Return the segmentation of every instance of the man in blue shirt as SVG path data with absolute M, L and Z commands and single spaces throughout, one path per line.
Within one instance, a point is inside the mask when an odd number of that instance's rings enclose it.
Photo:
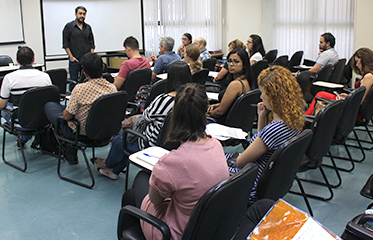
M 202 61 L 206 60 L 207 59 L 211 58 L 211 56 L 207 50 L 206 46 L 207 44 L 206 40 L 204 38 L 200 37 L 199 37 L 194 40 L 194 44 L 196 44 L 199 48 L 201 52 L 200 55 L 199 60 Z
M 155 79 L 157 74 L 159 74 L 164 73 L 167 66 L 169 64 L 176 61 L 181 61 L 181 59 L 179 55 L 178 55 L 174 53 L 176 52 L 172 51 L 174 46 L 174 39 L 170 37 L 163 37 L 160 42 L 159 45 L 160 55 L 158 58 L 155 56 L 151 55 L 151 58 L 154 63 L 155 61 L 154 68 L 152 74 L 152 80 L 154 80 Z

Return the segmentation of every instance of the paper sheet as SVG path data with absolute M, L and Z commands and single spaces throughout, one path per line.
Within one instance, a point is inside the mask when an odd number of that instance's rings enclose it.
M 223 141 L 231 138 L 238 139 L 246 139 L 246 138 L 248 134 L 241 129 L 239 128 L 228 127 L 221 124 L 215 123 L 211 123 L 206 126 L 206 134 L 210 135 L 215 138 Z
M 138 153 L 137 158 L 148 163 L 153 165 L 153 166 L 157 163 L 159 159 L 169 152 L 169 151 L 160 147 L 154 146 L 156 147 L 151 147 L 143 150 Z

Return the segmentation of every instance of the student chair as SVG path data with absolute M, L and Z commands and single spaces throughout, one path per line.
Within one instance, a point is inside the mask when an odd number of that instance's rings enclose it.
M 163 80 L 159 80 L 155 83 L 153 85 L 151 88 L 149 96 L 146 99 L 146 100 L 144 108 L 145 110 L 153 100 L 159 95 L 166 92 L 167 80 L 168 79 L 161 79 Z
M 237 230 L 241 219 L 246 209 L 249 195 L 258 171 L 256 164 L 247 164 L 241 171 L 216 185 L 205 193 L 198 202 L 194 209 L 184 230 L 182 239 L 187 240 L 191 239 L 196 240 L 231 239 Z M 129 226 L 126 221 L 128 218 L 137 218 L 151 224 L 161 231 L 164 239 L 170 239 L 170 229 L 164 222 L 149 214 L 131 205 L 126 205 L 121 209 L 119 214 L 117 234 L 119 239 L 145 239 L 143 235 L 139 224 Z
M 128 100 L 129 102 L 133 102 L 135 98 L 137 92 L 141 86 L 145 85 L 149 85 L 151 81 L 151 77 L 152 73 L 151 69 L 147 68 L 143 69 L 137 69 L 130 72 L 127 77 L 125 82 L 124 83 L 124 90 L 127 91 L 128 96 Z
M 331 200 L 333 196 L 333 192 L 330 184 L 328 180 L 322 167 L 322 162 L 323 158 L 329 151 L 330 146 L 343 108 L 343 101 L 335 101 L 327 105 L 322 109 L 320 111 L 312 122 L 310 128 L 313 132 L 313 136 L 311 141 L 303 158 L 299 168 L 297 172 L 303 172 L 314 169 L 319 169 L 323 178 L 324 182 L 320 183 L 320 182 L 313 179 L 298 178 L 301 181 L 297 181 L 301 189 L 302 187 L 302 181 L 310 182 L 310 183 L 322 185 L 327 186 L 330 193 L 330 197 L 323 197 L 310 194 L 306 194 L 306 196 L 320 200 L 327 201 Z M 291 191 L 290 192 L 302 195 L 302 193 Z M 336 172 L 337 176 L 339 174 L 337 170 Z
M 75 139 L 71 140 L 65 137 L 58 132 L 60 121 L 65 121 L 62 116 L 57 123 L 55 131 L 55 134 L 60 146 L 57 172 L 59 177 L 64 180 L 90 189 L 94 186 L 95 182 L 85 150 L 88 148 L 92 148 L 92 154 L 95 159 L 95 148 L 105 146 L 109 144 L 111 140 L 111 138 L 119 132 L 121 128 L 121 122 L 125 116 L 124 114 L 127 106 L 128 94 L 124 91 L 103 95 L 93 102 L 87 118 L 86 127 L 86 137 L 82 137 L 79 135 L 80 125 L 78 121 L 74 120 L 68 120 L 75 124 L 77 129 Z M 62 149 L 67 145 L 73 147 L 82 152 L 84 157 L 85 162 L 91 181 L 90 185 L 65 176 L 61 173 L 62 157 Z
M 273 63 L 277 56 L 278 52 L 278 50 L 276 49 L 274 49 L 269 51 L 265 54 L 264 59 L 266 59 L 267 60 L 269 65 L 271 65 Z
M 57 86 L 59 88 L 60 94 L 61 99 L 65 99 L 66 95 L 67 85 L 67 73 L 66 69 L 62 68 L 60 69 L 55 69 L 47 70 L 46 73 L 50 76 L 52 84 Z
M 51 85 L 53 86 L 38 87 L 27 90 L 21 97 L 18 108 L 11 111 L 6 109 L 2 109 L 0 110 L 10 114 L 11 118 L 10 122 L 1 123 L 0 127 L 4 128 L 3 129 L 2 158 L 5 163 L 23 172 L 25 172 L 27 168 L 27 164 L 26 157 L 24 152 L 24 148 L 20 143 L 20 148 L 22 156 L 23 162 L 23 167 L 19 166 L 5 159 L 6 139 L 6 134 L 8 133 L 17 137 L 18 141 L 20 141 L 19 134 L 26 135 L 35 135 L 44 130 L 46 126 L 50 124 L 44 112 L 44 105 L 48 102 L 59 102 L 59 90 L 57 86 Z M 30 129 L 28 130 L 19 130 L 19 125 L 23 128 Z
M 331 74 L 329 78 L 329 82 L 333 83 L 337 83 L 337 84 L 341 83 L 341 81 L 345 65 L 346 61 L 346 60 L 344 57 L 343 59 L 339 59 L 337 63 L 333 66 Z
M 302 51 L 298 51 L 294 53 L 290 59 L 288 63 L 287 68 L 288 69 L 293 72 L 295 66 L 299 66 L 301 62 L 303 55 L 304 52 Z
M 210 59 L 206 59 L 202 61 L 203 67 L 203 68 L 207 68 L 210 71 L 215 71 L 216 60 L 217 62 L 216 58 L 208 58 Z
M 202 68 L 202 69 L 194 71 L 193 73 L 192 71 L 192 76 L 193 82 L 203 85 L 205 85 L 205 83 L 207 79 L 209 73 L 209 69 L 207 68 Z
M 312 138 L 313 133 L 310 129 L 306 129 L 300 134 L 287 141 L 278 148 L 272 155 L 270 159 L 267 163 L 257 183 L 257 195 L 258 199 L 271 199 L 275 201 L 285 196 L 289 191 L 293 183 L 303 157 Z M 304 193 L 303 189 L 301 189 L 305 201 L 310 214 L 313 216 L 312 210 L 307 198 Z
M 9 66 L 9 63 L 13 63 L 13 61 L 11 57 L 6 55 L 1 55 L 0 58 L 0 66 Z
M 302 92 L 302 93 L 305 99 L 306 93 L 306 91 L 310 80 L 311 74 L 311 72 L 309 71 L 301 71 L 296 77 L 297 81 L 301 88 Z
M 251 66 L 253 74 L 253 81 L 250 85 L 252 90 L 253 89 L 257 89 L 258 87 L 257 79 L 261 72 L 268 67 L 268 61 L 266 59 L 256 62 Z
M 277 65 L 281 66 L 286 67 L 288 63 L 288 55 L 283 55 L 281 56 L 276 59 L 275 60 L 272 65 L 272 66 Z

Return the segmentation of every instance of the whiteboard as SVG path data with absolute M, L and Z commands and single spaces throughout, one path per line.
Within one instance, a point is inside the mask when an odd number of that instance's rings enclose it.
M 42 8 L 44 29 L 45 47 L 45 55 L 49 56 L 67 54 L 62 47 L 62 32 L 65 25 L 75 19 L 75 8 L 80 5 L 85 7 L 87 11 L 85 22 L 89 24 L 92 28 L 96 47 L 95 52 L 102 52 L 123 51 L 123 41 L 129 36 L 133 36 L 139 41 L 140 49 L 143 47 L 143 37 L 141 0 L 83 0 L 79 1 L 67 0 L 42 0 Z
M 0 35 L 0 44 L 19 43 L 24 41 L 23 27 L 21 7 L 21 0 L 0 0 L 0 30 L 1 34 Z

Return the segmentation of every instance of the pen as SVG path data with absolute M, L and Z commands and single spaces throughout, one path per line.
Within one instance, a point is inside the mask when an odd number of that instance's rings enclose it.
M 144 153 L 142 154 L 148 157 L 158 158 L 158 157 L 150 155 L 146 153 Z
M 334 91 L 332 92 L 339 97 L 340 98 L 341 98 L 340 94 L 338 92 Z

